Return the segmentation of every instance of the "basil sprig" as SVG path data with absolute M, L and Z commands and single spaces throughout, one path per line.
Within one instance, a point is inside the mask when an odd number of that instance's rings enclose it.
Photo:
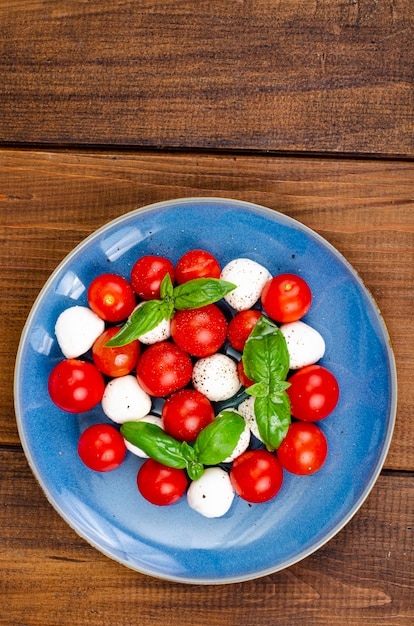
M 152 330 L 161 322 L 172 318 L 176 310 L 183 310 L 203 307 L 217 302 L 230 292 L 236 288 L 235 284 L 215 278 L 203 278 L 195 279 L 174 287 L 167 272 L 160 286 L 160 299 L 148 300 L 136 309 L 121 328 L 104 346 L 109 347 L 118 347 L 123 346 L 137 339 L 142 335 Z
M 207 426 L 200 432 L 193 446 L 186 442 L 181 442 L 169 435 L 157 425 L 144 422 L 127 422 L 122 425 L 120 431 L 125 439 L 145 452 L 148 456 L 169 467 L 186 469 L 191 480 L 197 480 L 203 474 L 205 465 L 216 465 L 222 462 L 232 454 L 245 427 L 245 420 L 235 411 L 224 410 Z
M 261 316 L 258 320 L 245 345 L 242 357 L 245 373 L 250 380 L 254 381 L 253 385 L 246 389 L 246 393 L 255 397 L 254 410 L 259 432 L 262 439 L 268 450 L 274 450 L 278 448 L 285 437 L 291 420 L 290 403 L 286 389 L 290 386 L 286 379 L 289 369 L 290 359 L 285 339 L 278 326 L 265 316 Z

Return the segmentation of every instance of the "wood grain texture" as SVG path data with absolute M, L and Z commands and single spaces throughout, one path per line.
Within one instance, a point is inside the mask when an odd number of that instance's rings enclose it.
M 257 580 L 229 585 L 201 586 L 170 583 L 136 573 L 110 560 L 88 545 L 72 531 L 47 502 L 29 469 L 22 453 L 16 450 L 0 450 L 0 585 L 1 601 L 0 624 L 7 626 L 109 626 L 160 626 L 167 623 L 173 626 L 297 626 L 339 626 L 365 624 L 375 626 L 411 626 L 414 615 L 414 566 L 412 514 L 414 501 L 414 483 L 398 473 L 381 476 L 365 504 L 347 526 L 323 548 L 300 563 L 286 570 Z
M 83 0 L 0 0 L 0 142 L 22 143 L 183 147 L 373 154 L 414 156 L 414 65 L 413 12 L 411 0 L 343 0 L 306 1 L 302 0 L 154 0 L 102 0 L 98 4 Z
M 412 375 L 414 364 L 414 333 L 412 319 L 414 272 L 414 164 L 410 163 L 307 159 L 192 154 L 124 153 L 41 152 L 4 150 L 0 154 L 0 205 L 2 228 L 0 232 L 0 355 L 2 363 L 0 393 L 0 443 L 15 445 L 19 442 L 15 422 L 12 392 L 14 361 L 19 339 L 25 320 L 38 293 L 51 272 L 73 247 L 97 228 L 121 214 L 153 202 L 185 196 L 215 196 L 232 197 L 261 204 L 299 220 L 326 238 L 352 263 L 376 299 L 389 329 L 396 357 L 399 380 L 399 404 L 395 433 L 386 463 L 387 468 L 413 470 L 414 402 Z

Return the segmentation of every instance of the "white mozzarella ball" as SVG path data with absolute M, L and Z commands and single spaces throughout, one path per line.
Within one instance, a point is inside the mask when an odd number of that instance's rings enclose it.
M 105 330 L 105 322 L 88 307 L 78 306 L 74 306 L 66 309 L 59 315 L 55 325 L 55 332 L 58 343 L 62 352 L 66 358 L 76 358 L 84 354 L 91 348 L 95 341 Z
M 212 355 L 198 360 L 193 367 L 192 380 L 194 388 L 202 393 L 211 401 L 222 401 L 230 398 L 237 393 L 241 386 L 237 370 L 237 365 L 235 361 L 224 354 L 216 353 Z
M 319 332 L 307 324 L 301 321 L 290 322 L 292 323 L 281 324 L 280 329 L 285 338 L 290 358 L 290 369 L 299 369 L 307 365 L 314 364 L 322 358 L 325 352 L 325 341 Z
M 169 319 L 163 319 L 156 327 L 138 337 L 139 341 L 146 345 L 150 345 L 162 341 L 167 340 L 171 335 L 171 323 Z M 143 302 L 137 306 L 135 310 L 141 307 L 145 303 Z
M 225 515 L 231 507 L 234 497 L 234 493 L 228 473 L 219 467 L 210 467 L 205 470 L 201 477 L 197 480 L 192 482 L 187 492 L 187 502 L 192 509 L 204 516 L 210 518 L 216 518 Z
M 245 427 L 239 438 L 238 442 L 236 446 L 231 455 L 226 458 L 223 462 L 225 463 L 229 463 L 233 461 L 244 452 L 246 451 L 249 446 L 250 442 L 251 434 L 250 428 L 246 420 Z
M 238 311 L 243 311 L 251 308 L 259 299 L 264 286 L 272 277 L 269 271 L 264 267 L 255 261 L 245 258 L 238 258 L 229 262 L 223 269 L 221 273 L 221 279 L 233 283 L 238 287 L 225 296 L 225 299 L 231 307 Z
M 151 414 L 149 414 L 144 417 L 140 418 L 137 422 L 143 422 L 153 424 L 158 426 L 164 430 L 162 421 L 161 417 L 156 416 Z M 141 458 L 148 458 L 148 455 L 142 450 L 124 438 L 125 445 L 130 452 Z
M 263 441 L 260 435 L 254 410 L 255 398 L 254 396 L 250 396 L 242 402 L 238 407 L 238 411 L 242 416 L 245 420 L 251 432 L 258 440 Z
M 135 376 L 131 374 L 113 379 L 108 383 L 105 389 L 102 400 L 102 408 L 106 416 L 116 423 L 121 424 L 128 421 L 135 421 L 147 415 L 151 408 L 151 398 L 140 386 Z

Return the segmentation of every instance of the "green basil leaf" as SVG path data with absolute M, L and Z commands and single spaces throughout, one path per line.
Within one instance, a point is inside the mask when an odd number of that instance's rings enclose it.
M 161 463 L 169 467 L 182 469 L 187 467 L 187 461 L 182 452 L 181 443 L 166 433 L 157 425 L 145 422 L 126 422 L 121 425 L 120 432 L 125 439 L 145 452 L 148 456 Z
M 220 412 L 214 420 L 199 433 L 194 445 L 198 461 L 206 465 L 216 465 L 222 462 L 232 454 L 245 427 L 245 422 L 241 415 L 234 411 L 225 410 Z
M 200 278 L 188 281 L 175 287 L 173 293 L 174 303 L 175 309 L 180 310 L 199 308 L 217 302 L 230 292 L 236 288 L 236 285 L 220 279 L 208 278 Z
M 204 467 L 203 464 L 195 460 L 193 461 L 189 461 L 187 465 L 187 471 L 188 475 L 191 480 L 198 480 L 202 475 L 204 471 Z
M 123 346 L 137 339 L 142 335 L 152 330 L 164 319 L 169 319 L 172 315 L 173 308 L 172 304 L 161 300 L 150 300 L 145 302 L 133 312 L 127 321 L 121 328 L 105 345 L 107 347 L 118 347 Z
M 173 297 L 173 285 L 171 279 L 170 274 L 167 272 L 162 281 L 160 287 L 160 296 L 161 300 L 168 300 L 172 301 Z
M 289 397 L 286 392 L 279 396 L 277 403 L 271 396 L 263 397 L 256 397 L 254 404 L 254 411 L 260 435 L 268 450 L 274 450 L 278 448 L 286 436 L 291 420 L 290 404 Z
M 269 385 L 264 381 L 260 381 L 262 382 L 255 383 L 249 387 L 245 389 L 245 392 L 250 395 L 257 397 L 265 397 L 269 395 Z
M 272 381 L 285 379 L 289 370 L 290 359 L 285 338 L 276 324 L 263 315 L 257 322 L 246 342 L 242 356 L 244 368 L 247 377 L 256 383 L 265 382 L 271 388 Z

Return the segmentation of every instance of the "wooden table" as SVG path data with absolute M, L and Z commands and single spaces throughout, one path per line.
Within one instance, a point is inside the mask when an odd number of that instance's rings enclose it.
M 261 0 L 173 1 L 0 0 L 0 131 L 1 283 L 0 546 L 0 623 L 9 626 L 119 625 L 162 626 L 344 625 L 409 626 L 414 623 L 414 397 L 413 388 L 414 346 L 413 316 L 414 250 L 414 10 L 411 0 L 315 0 Z M 190 196 L 222 196 L 257 202 L 297 219 L 325 237 L 352 263 L 377 300 L 390 333 L 397 361 L 399 396 L 395 434 L 382 473 L 365 503 L 348 525 L 321 550 L 287 570 L 248 582 L 213 587 L 164 582 L 129 570 L 102 555 L 75 534 L 49 504 L 29 469 L 18 438 L 12 396 L 14 360 L 22 327 L 39 290 L 58 263 L 84 237 L 108 221 L 131 210 L 155 201 Z

